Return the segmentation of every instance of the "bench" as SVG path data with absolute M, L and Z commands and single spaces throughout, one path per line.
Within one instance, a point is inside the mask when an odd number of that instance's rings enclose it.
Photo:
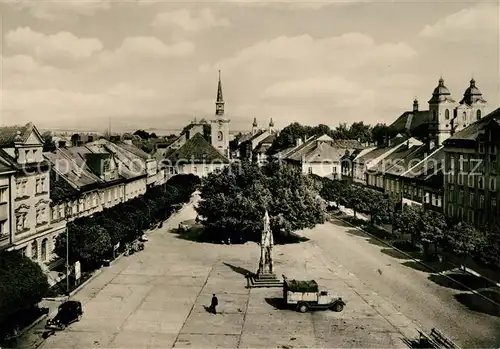
M 421 331 L 419 331 L 420 338 L 419 339 L 420 345 L 426 348 L 434 348 L 438 349 L 440 348 L 457 349 L 461 348 L 453 342 L 444 335 L 437 329 L 433 328 L 429 335 L 428 335 Z

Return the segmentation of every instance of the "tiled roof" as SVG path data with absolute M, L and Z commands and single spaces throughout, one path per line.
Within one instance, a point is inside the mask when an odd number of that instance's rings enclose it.
M 229 163 L 229 159 L 224 156 L 208 142 L 205 139 L 201 134 L 197 133 L 191 138 L 181 147 L 177 149 L 170 154 L 166 158 L 172 163 L 176 163 L 180 161 L 184 161 L 189 162 L 193 161 L 195 162 L 212 162 Z
M 120 141 L 116 145 L 122 148 L 140 158 L 144 160 L 150 159 L 151 157 L 151 155 L 145 152 L 137 147 L 133 145 L 128 144 Z
M 493 120 L 499 123 L 500 117 L 500 108 L 497 109 L 487 115 L 478 121 L 477 121 L 460 131 L 456 133 L 443 143 L 446 144 L 448 140 L 475 140 L 478 136 L 481 131 L 486 127 L 489 122 Z
M 261 144 L 265 143 L 270 144 L 272 144 L 276 138 L 276 134 L 272 134 L 268 135 L 265 139 L 261 141 Z
M 440 170 L 441 170 L 444 163 L 445 155 L 444 147 L 441 146 L 420 162 L 411 168 L 408 169 L 404 174 L 405 177 L 413 178 L 417 178 L 424 179 L 435 174 Z
M 389 126 L 397 132 L 404 132 L 409 125 L 410 133 L 418 127 L 425 123 L 428 118 L 430 111 L 406 111 Z
M 102 140 L 104 146 L 109 153 L 113 154 L 116 160 L 122 164 L 122 166 L 119 166 L 119 174 L 128 179 L 138 177 L 142 175 L 146 174 L 145 160 L 144 160 L 125 150 L 113 143 Z
M 327 143 L 319 143 L 314 149 L 304 156 L 304 162 L 308 163 L 323 162 L 340 161 L 345 154 L 346 153 L 346 149 L 334 147 Z
M 78 161 L 73 155 L 74 153 L 69 152 L 65 149 L 56 149 L 54 152 L 48 152 L 43 154 L 46 159 L 51 163 L 53 169 L 58 175 L 63 177 L 73 188 L 80 188 L 89 185 L 101 182 L 101 179 L 92 172 L 85 164 L 85 162 Z
M 428 152 L 427 147 L 423 145 L 417 145 L 408 147 L 402 147 L 401 151 L 397 150 L 381 161 L 381 164 L 379 164 L 380 172 L 383 172 L 384 174 L 401 175 L 411 167 L 415 165 L 426 156 L 429 155 Z
M 21 126 L 20 125 L 10 126 L 6 126 L 0 127 L 0 147 L 8 147 L 13 145 L 16 137 L 19 133 L 20 141 L 25 142 L 31 134 L 34 128 L 34 124 L 30 122 L 25 125 Z

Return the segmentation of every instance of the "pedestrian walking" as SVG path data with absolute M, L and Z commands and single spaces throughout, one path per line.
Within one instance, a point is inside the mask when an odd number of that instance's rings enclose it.
M 214 293 L 211 301 L 211 305 L 210 308 L 213 314 L 216 314 L 216 308 L 218 304 L 218 299 Z

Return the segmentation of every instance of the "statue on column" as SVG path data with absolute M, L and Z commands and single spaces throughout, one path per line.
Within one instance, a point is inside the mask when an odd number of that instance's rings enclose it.
M 273 274 L 273 262 L 272 251 L 274 242 L 273 240 L 273 236 L 270 225 L 270 219 L 267 210 L 266 210 L 263 221 L 263 229 L 261 237 L 261 243 L 260 245 L 261 249 L 261 253 L 259 265 L 258 275 L 265 274 Z

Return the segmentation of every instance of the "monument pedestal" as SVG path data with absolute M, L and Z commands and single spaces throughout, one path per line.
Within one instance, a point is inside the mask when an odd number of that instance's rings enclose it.
M 262 288 L 267 287 L 265 288 L 277 287 L 281 288 L 283 286 L 283 282 L 278 279 L 274 273 L 259 273 L 255 274 L 254 274 L 247 277 L 248 281 L 248 287 L 251 288 Z

